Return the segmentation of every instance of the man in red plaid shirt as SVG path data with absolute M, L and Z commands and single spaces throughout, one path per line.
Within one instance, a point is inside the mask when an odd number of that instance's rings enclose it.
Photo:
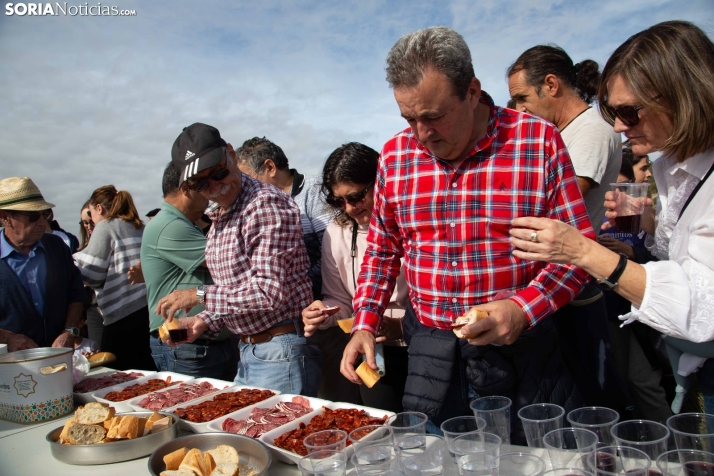
M 304 336 L 301 312 L 312 300 L 311 282 L 308 276 L 309 262 L 303 238 L 299 208 L 289 196 L 271 185 L 265 184 L 239 172 L 233 147 L 222 139 L 217 129 L 198 122 L 186 128 L 176 140 L 172 150 L 172 161 L 182 173 L 179 187 L 188 187 L 220 205 L 209 215 L 213 224 L 207 237 L 206 262 L 214 284 L 186 290 L 176 290 L 159 301 L 156 312 L 171 321 L 176 311 L 203 304 L 206 310 L 193 317 L 182 318 L 187 324 L 190 343 L 206 331 L 219 332 L 224 326 L 241 337 L 239 345 L 240 360 L 235 380 L 238 384 L 262 387 L 289 393 L 316 396 L 321 373 L 321 354 L 317 346 L 308 343 Z
M 438 425 L 439 412 L 455 405 L 443 404 L 449 393 L 448 383 L 465 388 L 455 377 L 464 374 L 474 390 L 474 380 L 482 379 L 466 361 L 477 361 L 495 349 L 511 366 L 519 367 L 506 353 L 536 328 L 553 329 L 544 324 L 550 315 L 578 295 L 588 276 L 573 266 L 531 262 L 514 257 L 508 233 L 512 219 L 523 216 L 549 217 L 574 225 L 590 238 L 594 236 L 570 160 L 558 131 L 553 125 L 535 117 L 495 106 L 476 79 L 467 45 L 459 34 L 443 26 L 409 33 L 395 44 L 387 58 L 387 78 L 408 128 L 393 137 L 383 148 L 375 186 L 375 200 L 365 256 L 354 301 L 355 321 L 351 340 L 344 353 L 340 371 L 353 382 L 362 383 L 353 368 L 359 354 L 365 354 L 368 365 L 375 369 L 374 345 L 382 314 L 392 292 L 402 255 L 413 311 L 404 318 L 405 337 L 410 340 L 409 375 L 403 403 L 406 409 L 425 411 Z M 464 327 L 461 333 L 478 335 L 461 343 L 450 330 L 455 319 L 473 308 L 488 312 L 489 317 Z M 526 401 L 552 397 L 538 394 L 560 392 L 556 387 L 528 393 Z M 550 333 L 539 339 L 542 345 L 558 348 Z M 495 392 L 511 391 L 523 383 L 497 386 Z M 445 370 L 434 361 L 460 363 Z M 525 360 L 541 358 L 536 351 Z M 429 354 L 432 360 L 415 358 Z M 554 359 L 549 348 L 544 355 Z

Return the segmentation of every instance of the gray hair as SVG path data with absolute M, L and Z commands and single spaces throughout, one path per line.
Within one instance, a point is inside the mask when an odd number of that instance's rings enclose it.
M 253 137 L 252 139 L 246 140 L 236 152 L 238 163 L 246 163 L 255 173 L 260 174 L 264 173 L 266 159 L 271 159 L 279 170 L 289 170 L 289 164 L 288 159 L 281 148 L 266 138 Z
M 387 81 L 393 89 L 416 87 L 421 81 L 426 70 L 432 68 L 444 74 L 452 84 L 454 93 L 462 100 L 466 97 L 467 92 L 472 80 L 475 76 L 469 48 L 461 35 L 450 28 L 443 26 L 437 26 L 415 31 L 401 37 L 391 49 L 387 58 Z

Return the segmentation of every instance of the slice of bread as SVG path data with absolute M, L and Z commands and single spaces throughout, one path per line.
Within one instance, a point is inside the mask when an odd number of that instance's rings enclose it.
M 349 318 L 347 319 L 336 320 L 338 325 L 345 333 L 349 334 L 351 333 L 354 322 L 354 318 Z
M 360 378 L 363 382 L 368 388 L 372 388 L 376 382 L 380 379 L 380 375 L 368 365 L 366 361 L 363 361 L 360 365 L 355 371 Z
M 70 444 L 68 433 L 70 428 L 75 422 L 74 418 L 70 418 L 65 424 L 61 433 L 58 440 L 60 444 Z
M 165 429 L 169 427 L 172 421 L 171 417 L 162 417 L 161 419 L 154 422 L 150 429 L 150 434 L 156 433 Z
M 77 409 L 74 418 L 78 423 L 89 425 L 102 424 L 113 417 L 115 413 L 115 409 L 107 405 L 97 402 L 92 402 L 78 408 Z
M 211 476 L 238 476 L 239 472 L 239 468 L 238 464 L 234 463 L 219 463 L 210 475 Z
M 138 418 L 132 415 L 127 415 L 122 417 L 122 418 L 117 431 L 117 437 L 124 439 L 131 439 L 139 437 L 139 429 Z
M 239 462 L 239 455 L 236 449 L 231 446 L 225 445 L 220 445 L 214 449 L 206 451 L 214 458 L 216 464 L 229 463 L 233 463 L 237 465 Z
M 100 443 L 105 438 L 106 432 L 103 426 L 95 425 L 88 425 L 77 423 L 73 423 L 68 430 L 68 436 L 69 440 L 72 444 L 83 445 Z
M 478 333 L 470 334 L 466 335 L 462 334 L 461 329 L 468 324 L 472 324 L 480 320 L 488 317 L 488 313 L 486 311 L 478 310 L 472 308 L 468 311 L 466 315 L 457 318 L 452 325 L 452 329 L 455 334 L 460 338 L 470 339 L 474 338 L 480 334 Z
M 193 471 L 198 476 L 208 476 L 211 472 L 201 451 L 196 449 L 192 449 L 187 454 L 178 469 L 181 469 Z
M 216 463 L 213 457 L 210 453 L 206 452 L 203 455 L 204 461 L 206 465 L 206 467 L 208 471 L 207 476 L 216 468 Z
M 187 448 L 183 447 L 175 451 L 164 456 L 163 459 L 167 470 L 177 470 L 185 457 Z
M 160 476 L 197 476 L 195 475 L 197 474 L 190 470 L 182 469 L 184 470 L 170 470 L 164 471 L 160 473 Z
M 165 324 L 162 324 L 158 329 L 160 340 L 165 343 L 169 340 L 169 334 L 168 329 L 167 329 Z

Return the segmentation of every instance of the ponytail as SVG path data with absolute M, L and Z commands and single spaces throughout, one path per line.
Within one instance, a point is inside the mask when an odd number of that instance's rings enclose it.
M 95 190 L 89 200 L 89 204 L 95 206 L 100 203 L 108 212 L 104 219 L 108 220 L 119 218 L 133 225 L 136 230 L 144 226 L 131 196 L 128 191 L 117 191 L 113 185 L 106 185 Z

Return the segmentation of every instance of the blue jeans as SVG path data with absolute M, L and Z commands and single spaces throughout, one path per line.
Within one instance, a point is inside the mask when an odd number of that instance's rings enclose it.
M 152 336 L 150 340 L 151 354 L 159 371 L 169 371 L 183 374 L 198 378 L 213 378 L 230 381 L 235 377 L 237 357 L 230 339 L 208 345 L 203 345 L 192 343 L 180 344 L 174 347 L 169 346 Z
M 320 383 L 322 357 L 318 345 L 310 344 L 300 331 L 300 335 L 293 333 L 285 334 L 274 337 L 268 342 L 254 344 L 239 342 L 240 359 L 235 380 L 236 384 L 252 386 L 277 390 L 283 393 L 316 397 Z

